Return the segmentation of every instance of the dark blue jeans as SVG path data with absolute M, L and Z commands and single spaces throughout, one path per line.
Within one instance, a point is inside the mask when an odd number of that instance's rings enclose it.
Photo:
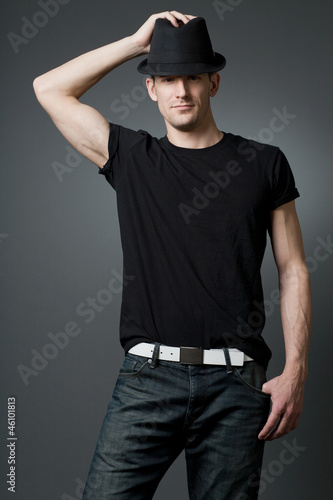
M 241 367 L 221 366 L 190 366 L 167 361 L 153 361 L 131 354 L 126 354 L 100 433 L 82 500 L 151 500 L 160 480 L 181 451 L 185 449 L 189 495 L 190 500 L 257 500 L 264 443 L 256 437 L 267 419 L 271 398 L 260 390 L 265 380 L 265 369 L 254 361 L 247 362 Z

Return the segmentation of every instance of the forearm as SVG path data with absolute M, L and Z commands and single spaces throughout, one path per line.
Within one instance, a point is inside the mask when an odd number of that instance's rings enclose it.
M 36 78 L 33 83 L 35 93 L 39 102 L 48 114 L 60 132 L 78 151 L 95 164 L 102 168 L 109 156 L 109 124 L 105 117 L 97 110 L 79 100 L 82 95 L 116 67 L 135 57 L 149 53 L 151 40 L 153 33 L 156 19 L 161 18 L 168 19 L 176 28 L 179 21 L 187 22 L 194 16 L 186 16 L 175 11 L 152 14 L 145 23 L 132 35 L 84 54 Z
M 272 407 L 270 415 L 264 427 L 258 435 L 259 439 L 272 440 L 282 436 L 296 428 L 302 411 L 305 381 L 308 373 L 308 354 L 312 315 L 312 307 L 309 274 L 304 259 L 294 264 L 290 264 L 280 272 L 281 315 L 285 341 L 286 361 L 283 373 L 264 384 L 262 390 L 271 395 Z
M 280 279 L 281 309 L 281 316 L 285 342 L 286 362 L 284 372 L 290 376 L 305 380 L 308 370 L 308 353 L 310 336 L 312 319 L 312 305 L 309 273 L 304 262 L 296 265 L 290 264 L 285 272 L 281 274 Z
M 107 74 L 121 64 L 130 59 L 149 52 L 150 48 L 150 43 L 154 28 L 156 19 L 160 18 L 164 18 L 168 20 L 177 28 L 179 21 L 186 23 L 195 16 L 185 15 L 176 11 L 166 12 L 151 15 L 145 23 L 132 35 L 110 44 L 84 54 L 41 76 L 35 79 L 34 84 L 35 92 L 41 95 L 53 93 L 58 95 L 74 97 L 77 99 L 81 96 Z
M 142 54 L 143 50 L 135 40 L 132 35 L 118 41 L 88 52 L 36 78 L 34 82 L 34 88 L 39 94 L 46 93 L 59 93 L 66 96 L 72 96 L 78 99 L 89 89 L 111 71 L 126 61 Z

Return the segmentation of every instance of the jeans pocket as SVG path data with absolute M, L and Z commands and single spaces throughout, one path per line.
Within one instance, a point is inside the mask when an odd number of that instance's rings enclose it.
M 147 367 L 149 363 L 149 359 L 131 354 L 126 354 L 123 364 L 120 369 L 119 373 L 119 377 L 136 377 Z
M 260 364 L 254 361 L 246 361 L 242 367 L 233 368 L 233 373 L 242 384 L 248 389 L 254 393 L 266 398 L 270 398 L 270 395 L 261 390 L 262 386 L 266 381 L 266 371 L 264 367 Z

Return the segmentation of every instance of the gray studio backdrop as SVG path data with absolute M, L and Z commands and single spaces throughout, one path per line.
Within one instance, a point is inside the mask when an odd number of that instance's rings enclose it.
M 122 258 L 117 217 L 115 193 L 93 165 L 74 151 L 56 129 L 35 99 L 32 88 L 34 77 L 84 52 L 133 33 L 151 13 L 174 8 L 206 18 L 215 50 L 223 52 L 227 59 L 219 94 L 214 99 L 215 117 L 220 129 L 280 146 L 290 161 L 301 196 L 296 203 L 303 231 L 307 260 L 311 273 L 315 312 L 304 414 L 297 429 L 285 437 L 266 446 L 260 500 L 307 500 L 332 498 L 331 467 L 332 425 L 332 272 L 333 268 L 331 95 L 332 3 L 326 1 L 268 0 L 180 1 L 171 4 L 166 1 L 38 0 L 3 0 L 1 4 L 1 118 L 2 142 L 0 251 L 2 291 L 1 362 L 1 498 L 23 500 L 71 500 L 80 498 L 100 427 L 123 355 L 118 339 L 121 292 Z M 164 125 L 155 106 L 145 94 L 143 76 L 136 72 L 137 59 L 119 68 L 86 94 L 83 100 L 101 111 L 109 120 L 134 129 L 144 128 L 157 136 L 165 135 Z M 269 243 L 263 269 L 267 317 L 265 336 L 274 353 L 268 373 L 269 377 L 279 374 L 283 367 L 284 351 L 277 296 L 277 276 Z M 184 459 L 182 455 L 163 479 L 156 495 L 157 500 L 187 499 Z M 15 439 L 8 440 L 7 401 L 15 397 L 16 417 Z M 15 457 L 16 494 L 8 492 L 9 457 Z

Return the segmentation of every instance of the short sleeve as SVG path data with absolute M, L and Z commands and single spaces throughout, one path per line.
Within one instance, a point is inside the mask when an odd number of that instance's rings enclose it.
M 119 183 L 124 165 L 133 146 L 147 133 L 141 130 L 137 132 L 133 130 L 114 124 L 110 123 L 110 128 L 108 144 L 108 150 L 109 158 L 103 167 L 99 169 L 98 173 L 104 175 L 109 184 L 116 190 Z
M 270 177 L 269 181 L 271 190 L 270 203 L 270 210 L 274 210 L 278 207 L 299 197 L 300 195 L 295 185 L 295 180 L 289 163 L 285 156 L 279 148 L 278 150 L 273 167 L 270 173 Z

